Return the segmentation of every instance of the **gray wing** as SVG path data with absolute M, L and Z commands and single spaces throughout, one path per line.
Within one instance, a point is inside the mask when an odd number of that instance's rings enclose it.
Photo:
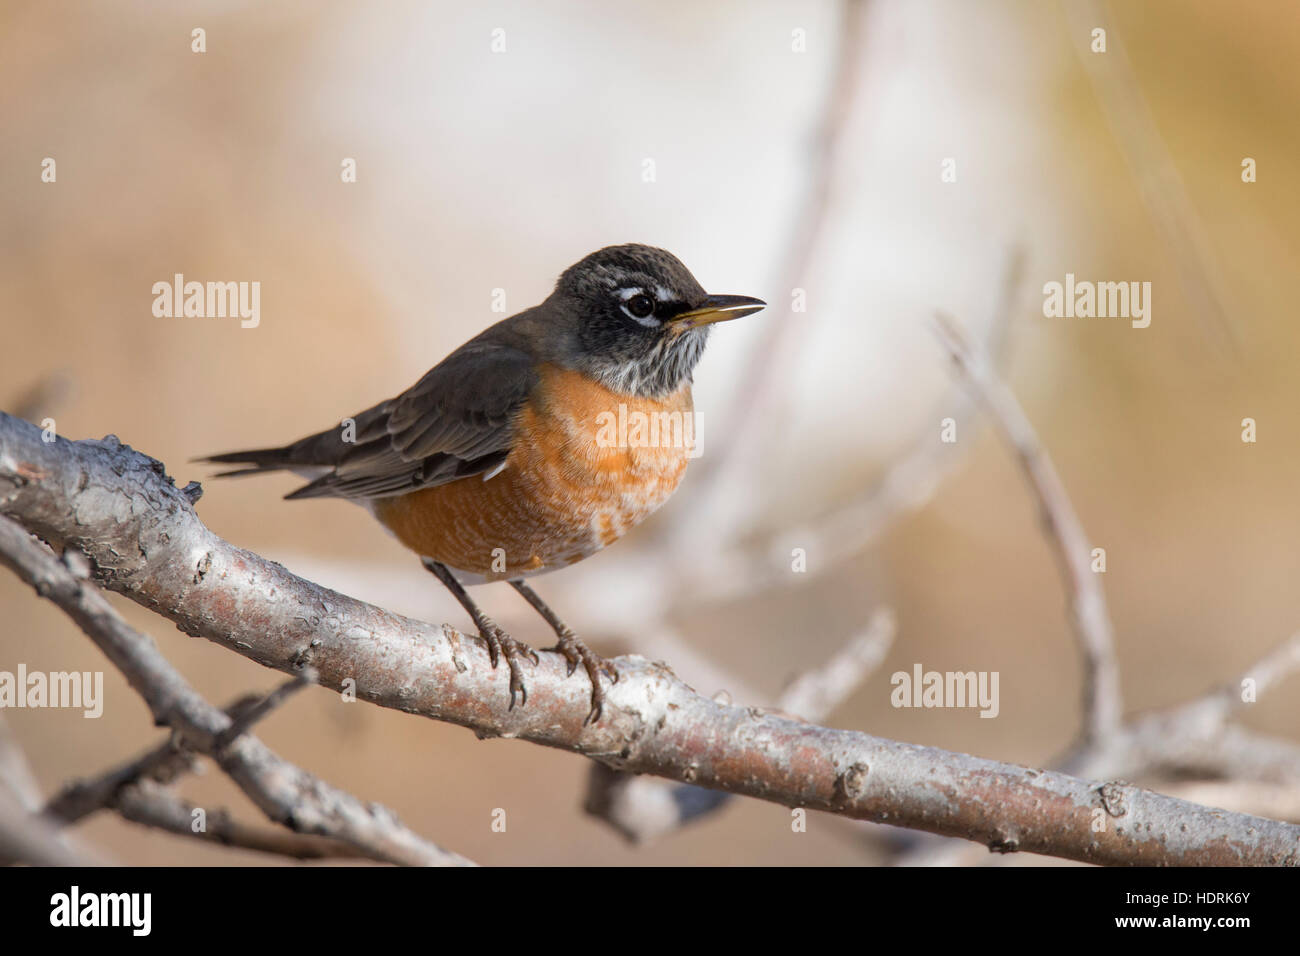
M 215 462 L 242 463 L 250 467 L 222 474 L 248 474 L 275 470 L 329 467 L 329 471 L 285 497 L 292 499 L 318 497 L 368 498 L 394 496 L 493 470 L 502 464 L 510 451 L 516 415 L 537 381 L 531 356 L 515 347 L 491 342 L 471 341 L 446 358 L 407 391 L 354 417 L 354 441 L 345 441 L 345 429 L 339 427 L 313 435 L 282 448 L 230 453 L 206 459 Z

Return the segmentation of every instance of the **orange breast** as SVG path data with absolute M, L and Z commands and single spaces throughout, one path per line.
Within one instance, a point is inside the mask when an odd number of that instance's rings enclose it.
M 541 573 L 576 562 L 618 539 L 666 501 L 682 478 L 696 435 L 689 385 L 661 401 L 619 394 L 575 372 L 543 365 L 539 386 L 516 420 L 516 443 L 502 471 L 488 481 L 473 476 L 374 503 L 376 515 L 407 547 L 476 579 L 497 580 Z

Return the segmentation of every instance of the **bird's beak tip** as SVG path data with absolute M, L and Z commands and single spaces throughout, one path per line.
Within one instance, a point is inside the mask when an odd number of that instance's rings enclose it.
M 766 307 L 767 302 L 754 297 L 739 295 L 709 295 L 701 306 L 675 316 L 674 321 L 686 320 L 691 327 L 696 327 L 739 318 L 755 313 Z

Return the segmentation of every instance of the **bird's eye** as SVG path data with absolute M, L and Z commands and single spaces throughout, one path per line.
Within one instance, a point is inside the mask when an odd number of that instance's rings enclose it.
M 654 300 L 648 295 L 643 292 L 632 296 L 624 303 L 624 307 L 632 317 L 640 319 L 648 317 L 653 313 L 655 306 Z

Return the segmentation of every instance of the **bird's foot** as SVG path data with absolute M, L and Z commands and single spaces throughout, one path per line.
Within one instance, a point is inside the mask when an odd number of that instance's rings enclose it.
M 567 675 L 571 676 L 580 664 L 584 667 L 592 686 L 591 699 L 592 706 L 583 726 L 596 723 L 601 717 L 605 700 L 605 692 L 599 680 L 602 673 L 614 684 L 620 679 L 617 670 L 611 662 L 595 654 L 569 629 L 558 634 L 558 643 L 548 650 L 559 652 L 567 659 Z
M 480 636 L 487 644 L 492 668 L 496 668 L 501 657 L 505 657 L 509 670 L 510 703 L 509 709 L 513 710 L 518 693 L 520 706 L 526 705 L 527 693 L 521 670 L 521 663 L 526 657 L 535 667 L 539 662 L 538 654 L 528 645 L 513 638 L 488 618 L 483 618 L 480 623 Z

